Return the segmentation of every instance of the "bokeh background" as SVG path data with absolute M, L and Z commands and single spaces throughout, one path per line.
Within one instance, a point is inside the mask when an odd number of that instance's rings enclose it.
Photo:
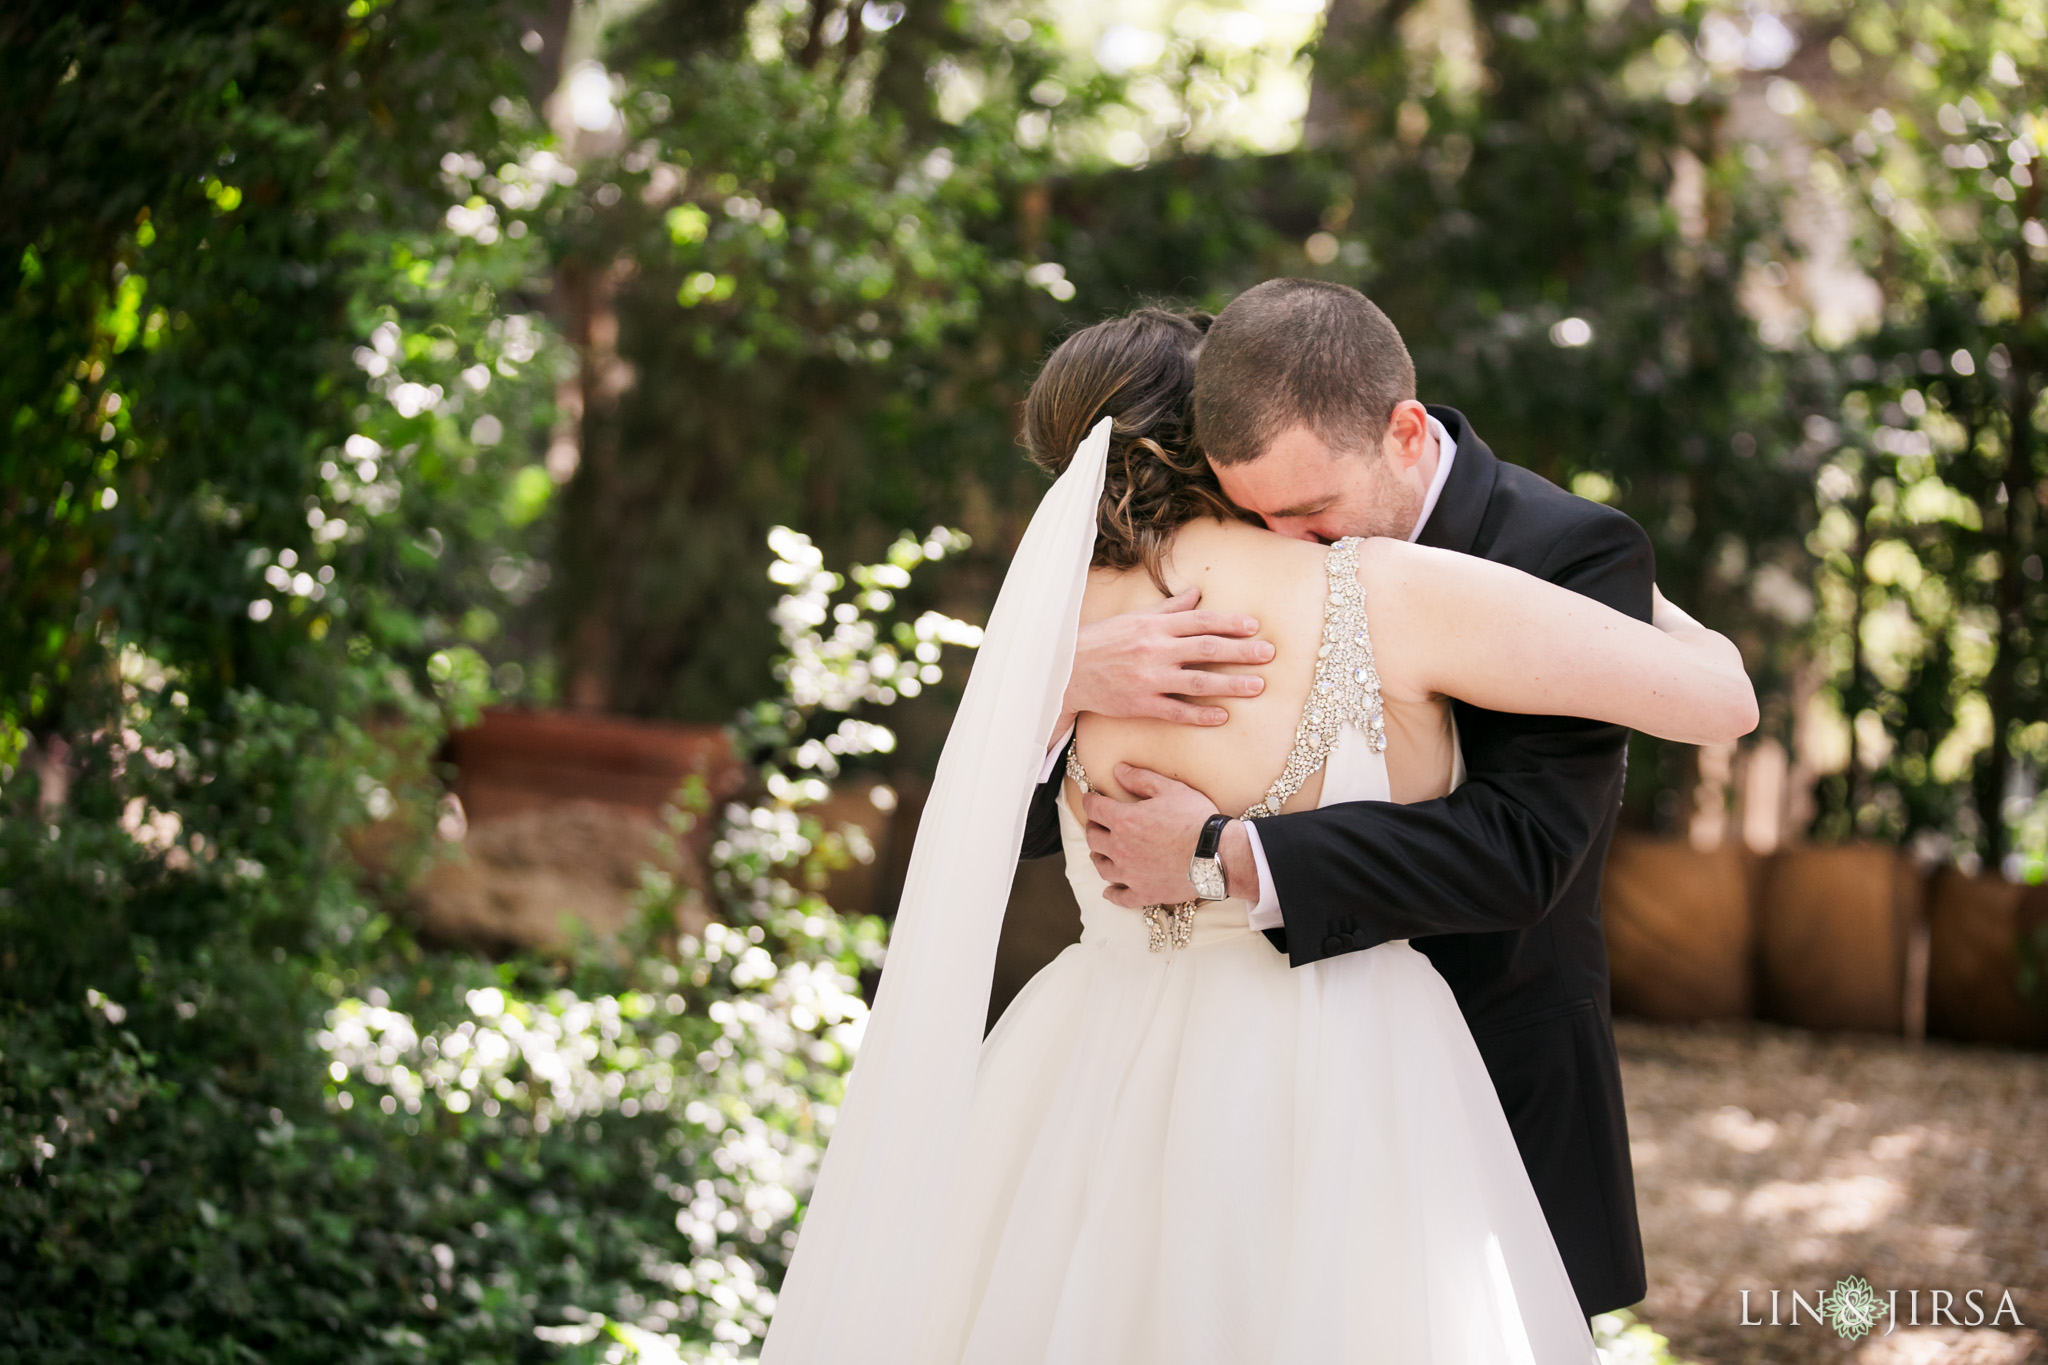
M 1496 451 L 1646 526 L 1665 592 L 1742 645 L 1764 706 L 1757 734 L 1722 750 L 1637 741 L 1606 909 L 1653 1288 L 1638 1312 L 1683 1360 L 2038 1360 L 2048 1303 L 2048 1041 L 2043 536 L 2048 17 L 2029 0 L 323 0 L 21 0 L 0 14 L 0 1280 L 0 1361 L 653 1361 L 746 1358 L 756 1347 L 872 987 L 920 801 L 996 582 L 1044 485 L 1015 447 L 1016 408 L 1041 357 L 1070 329 L 1146 301 L 1214 307 L 1261 278 L 1312 274 L 1365 289 L 1409 339 L 1425 399 L 1461 407 Z M 1984 1292 L 1984 1314 L 1850 1342 L 1823 1326 L 1744 1327 L 1739 1290 L 1819 1293 L 1851 1273 L 1886 1288 Z M 991 1013 L 1073 932 L 1058 876 L 1027 867 L 1013 899 Z M 1612 1359 L 1656 1359 L 1668 1348 L 1627 1314 L 1600 1324 Z

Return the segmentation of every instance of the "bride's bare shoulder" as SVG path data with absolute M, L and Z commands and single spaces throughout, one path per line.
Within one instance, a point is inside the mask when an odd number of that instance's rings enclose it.
M 1327 551 L 1318 544 L 1293 540 L 1248 523 L 1203 519 L 1179 527 L 1162 561 L 1162 573 L 1173 593 L 1196 585 L 1208 590 L 1226 583 L 1236 590 L 1230 596 L 1258 596 L 1261 587 L 1286 585 L 1317 573 Z M 1083 622 L 1150 608 L 1170 594 L 1161 592 L 1143 566 L 1118 569 L 1099 567 L 1090 570 L 1082 614 Z
M 1206 519 L 1189 523 L 1177 532 L 1168 558 L 1172 567 L 1189 577 L 1221 568 L 1234 573 L 1267 569 L 1283 572 L 1300 571 L 1321 565 L 1325 548 L 1315 543 L 1295 540 L 1249 523 Z
M 1358 578 L 1372 617 L 1375 633 L 1390 637 L 1389 642 L 1412 646 L 1411 636 L 1426 637 L 1456 625 L 1474 603 L 1470 569 L 1485 562 L 1453 551 L 1419 545 L 1387 537 L 1367 538 L 1358 548 Z

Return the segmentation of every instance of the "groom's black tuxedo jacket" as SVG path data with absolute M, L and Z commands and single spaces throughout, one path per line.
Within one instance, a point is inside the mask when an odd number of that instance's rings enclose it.
M 1451 796 L 1410 805 L 1360 801 L 1262 819 L 1257 826 L 1286 926 L 1267 935 L 1295 966 L 1405 938 L 1429 957 L 1453 990 L 1489 1071 L 1584 1312 L 1590 1314 L 1638 1303 L 1646 1286 L 1619 1070 L 1611 1026 L 1607 962 L 1600 916 L 1600 882 L 1621 799 L 1627 732 L 1620 727 L 1572 719 L 1501 714 L 1456 702 L 1453 707 L 1468 778 Z M 1531 471 L 1499 461 L 1453 408 L 1431 407 L 1456 443 L 1457 457 L 1419 542 L 1511 565 L 1647 621 L 1655 575 L 1647 535 L 1625 514 L 1567 493 Z M 1035 794 L 1022 852 L 1045 857 L 1059 850 L 1057 772 Z

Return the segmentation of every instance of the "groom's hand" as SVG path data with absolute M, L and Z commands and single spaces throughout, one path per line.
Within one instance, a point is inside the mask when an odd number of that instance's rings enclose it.
M 1079 712 L 1122 718 L 1151 717 L 1184 724 L 1218 726 L 1229 719 L 1225 709 L 1193 700 L 1206 697 L 1253 697 L 1264 689 L 1259 676 L 1208 671 L 1207 664 L 1264 664 L 1273 658 L 1273 645 L 1253 638 L 1260 624 L 1251 616 L 1198 609 L 1200 589 L 1190 589 L 1147 610 L 1106 618 L 1086 625 L 1078 632 L 1074 664 L 1062 709 L 1068 721 Z
M 1116 765 L 1116 782 L 1139 800 L 1125 803 L 1096 793 L 1082 798 L 1093 865 L 1110 885 L 1107 895 L 1113 903 L 1132 909 L 1183 902 L 1195 896 L 1188 865 L 1204 822 L 1218 810 L 1213 802 L 1192 787 L 1132 764 Z

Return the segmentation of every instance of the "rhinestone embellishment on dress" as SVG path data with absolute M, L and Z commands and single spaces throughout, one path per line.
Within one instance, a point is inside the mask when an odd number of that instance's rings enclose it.
M 1330 545 L 1325 562 L 1328 590 L 1325 602 L 1322 641 L 1318 651 L 1310 704 L 1305 706 L 1287 762 L 1260 802 L 1244 812 L 1244 819 L 1262 818 L 1275 814 L 1325 762 L 1343 726 L 1350 723 L 1362 732 L 1372 752 L 1385 752 L 1386 741 L 1380 679 L 1373 658 L 1366 618 L 1364 594 L 1357 577 L 1358 537 L 1347 537 Z
M 1312 683 L 1288 758 L 1263 798 L 1239 818 L 1256 819 L 1274 815 L 1324 765 L 1346 723 L 1357 727 L 1374 753 L 1385 752 L 1386 740 L 1380 679 L 1373 658 L 1362 589 L 1357 578 L 1358 537 L 1347 537 L 1330 545 L 1325 562 L 1327 584 L 1323 630 Z M 1198 900 L 1174 905 L 1151 905 L 1142 912 L 1148 928 L 1148 950 L 1155 953 L 1188 947 Z M 1079 759 L 1076 745 L 1069 743 L 1064 770 L 1084 794 L 1095 792 Z

